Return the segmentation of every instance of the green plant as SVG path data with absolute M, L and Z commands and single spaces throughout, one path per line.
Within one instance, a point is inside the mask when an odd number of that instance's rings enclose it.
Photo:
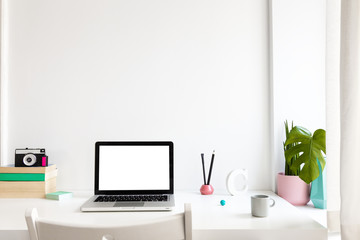
M 293 163 L 299 156 L 299 154 L 295 154 L 289 161 L 285 161 L 285 175 L 287 175 L 298 176 L 300 171 L 300 167 L 294 170 L 291 169 L 291 167 Z M 288 123 L 287 119 L 284 124 L 285 126 L 285 130 L 286 138 L 287 140 L 289 136 L 289 132 L 293 129 L 293 121 L 291 127 L 291 128 L 289 131 Z M 284 152 L 284 153 L 292 147 L 296 146 L 297 144 L 298 143 L 287 144 L 289 145 L 285 146 L 285 142 L 283 142 Z
M 287 163 L 290 167 L 291 171 L 296 172 L 300 168 L 299 176 L 302 180 L 308 184 L 315 180 L 319 175 L 319 163 L 321 166 L 322 171 L 325 166 L 325 161 L 324 156 L 326 153 L 326 134 L 325 130 L 321 129 L 317 129 L 312 136 L 310 131 L 303 127 L 295 126 L 288 132 L 286 140 L 284 144 L 285 154 L 285 158 Z

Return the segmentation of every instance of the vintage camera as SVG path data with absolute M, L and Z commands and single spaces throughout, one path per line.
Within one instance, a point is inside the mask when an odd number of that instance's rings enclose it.
M 35 148 L 33 149 L 27 148 L 23 149 L 16 149 L 15 152 L 15 167 L 29 167 L 48 166 L 48 157 L 45 152 L 45 148 Z

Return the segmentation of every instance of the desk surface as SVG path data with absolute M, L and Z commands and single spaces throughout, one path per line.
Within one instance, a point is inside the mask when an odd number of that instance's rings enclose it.
M 243 236 L 246 239 L 290 239 L 294 240 L 301 239 L 327 240 L 327 229 L 278 196 L 271 192 L 263 191 L 251 191 L 239 196 L 231 196 L 227 194 L 216 194 L 208 196 L 203 196 L 196 192 L 177 192 L 175 196 L 176 208 L 170 212 L 90 212 L 84 213 L 79 210 L 81 205 L 91 196 L 91 193 L 75 193 L 73 198 L 62 201 L 58 201 L 43 199 L 0 199 L 0 239 L 28 239 L 27 234 L 27 229 L 24 217 L 25 209 L 30 207 L 34 207 L 38 208 L 39 216 L 56 220 L 93 225 L 130 224 L 162 217 L 166 215 L 178 213 L 183 211 L 183 203 L 188 202 L 192 204 L 193 220 L 193 240 L 204 239 L 210 240 L 213 239 L 238 239 Z M 275 206 L 270 210 L 270 215 L 265 218 L 251 217 L 250 196 L 258 193 L 270 195 L 276 202 Z M 219 205 L 222 199 L 226 201 L 226 206 Z

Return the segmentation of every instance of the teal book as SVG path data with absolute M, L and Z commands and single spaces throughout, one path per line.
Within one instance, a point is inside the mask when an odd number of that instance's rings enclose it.
M 1 173 L 0 171 L 0 181 L 44 181 L 50 178 L 58 176 L 57 175 L 57 170 L 52 171 L 47 173 Z
M 72 198 L 72 192 L 58 191 L 56 192 L 54 192 L 46 194 L 46 198 L 49 199 L 62 201 L 61 200 Z
M 37 173 L 32 174 L 26 173 L 0 173 L 0 181 L 45 181 L 45 174 Z

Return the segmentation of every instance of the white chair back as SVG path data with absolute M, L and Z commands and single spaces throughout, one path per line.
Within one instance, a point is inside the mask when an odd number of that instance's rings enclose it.
M 84 226 L 67 224 L 55 222 L 48 219 L 38 219 L 37 208 L 28 209 L 26 210 L 25 217 L 30 237 L 31 240 L 114 240 L 179 240 L 192 240 L 192 221 L 191 204 L 184 204 L 184 213 L 177 214 L 164 217 L 155 221 L 128 226 L 111 226 L 107 227 L 99 226 Z

